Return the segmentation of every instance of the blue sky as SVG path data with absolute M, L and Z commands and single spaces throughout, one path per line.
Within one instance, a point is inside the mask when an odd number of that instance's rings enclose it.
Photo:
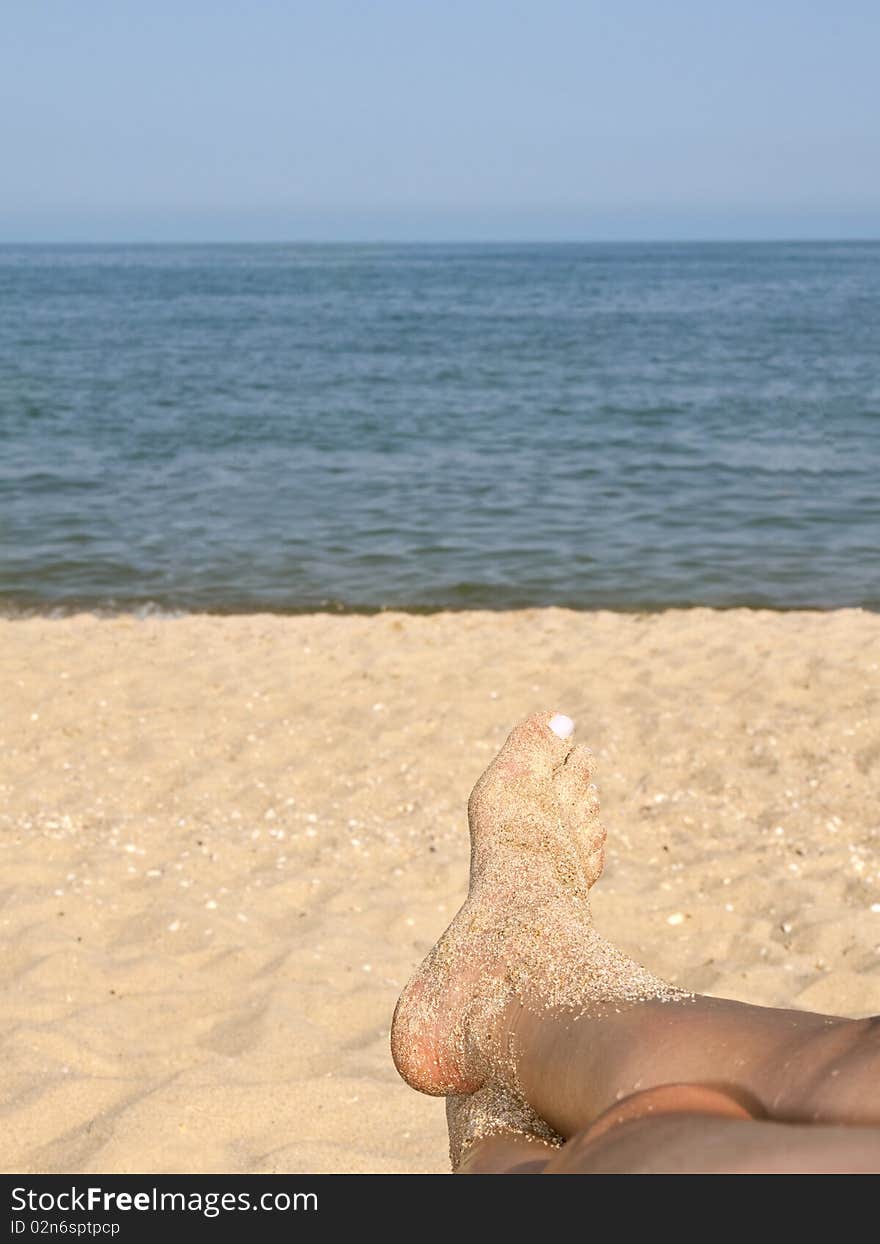
M 880 237 L 880 3 L 845 0 L 717 0 L 359 0 L 238 0 L 4 0 L 0 47 L 0 240 L 383 240 L 827 237 Z

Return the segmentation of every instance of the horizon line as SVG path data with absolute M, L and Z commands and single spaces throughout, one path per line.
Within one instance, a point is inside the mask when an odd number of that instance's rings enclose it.
M 685 237 L 653 236 L 627 238 L 587 237 L 558 238 L 534 237 L 500 238 L 495 237 L 449 238 L 430 237 L 420 238 L 368 237 L 360 238 L 282 238 L 268 239 L 230 238 L 202 240 L 183 238 L 153 239 L 136 237 L 120 239 L 37 238 L 21 240 L 0 239 L 0 247 L 55 246 L 296 246 L 511 246 L 535 245 L 558 246 L 601 245 L 627 246 L 640 245 L 811 245 L 819 243 L 844 245 L 880 242 L 879 233 L 861 235 L 769 236 L 765 237 L 727 236 Z

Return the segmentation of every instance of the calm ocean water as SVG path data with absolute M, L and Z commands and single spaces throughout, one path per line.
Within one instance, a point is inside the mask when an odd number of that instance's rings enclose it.
M 880 607 L 880 244 L 686 245 L 0 247 L 0 610 L 144 606 L 207 610 L 536 605 L 655 607 L 676 604 Z

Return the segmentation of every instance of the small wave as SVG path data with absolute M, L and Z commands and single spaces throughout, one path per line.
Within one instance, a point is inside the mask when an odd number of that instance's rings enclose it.
M 138 620 L 165 619 L 181 618 L 200 611 L 163 605 L 153 601 L 128 604 L 109 600 L 105 602 L 83 601 L 66 601 L 58 603 L 38 602 L 24 604 L 16 601 L 4 601 L 0 598 L 0 618 L 11 620 L 38 618 L 53 620 L 65 619 L 75 616 L 89 615 L 97 618 L 132 617 Z

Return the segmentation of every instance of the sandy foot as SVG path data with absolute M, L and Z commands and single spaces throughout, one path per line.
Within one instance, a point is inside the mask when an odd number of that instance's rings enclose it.
M 533 1009 L 560 1008 L 577 1015 L 598 1004 L 681 995 L 607 942 L 592 927 L 588 894 L 603 868 L 605 831 L 600 821 L 591 752 L 570 742 L 574 724 L 561 714 L 539 713 L 517 727 L 475 787 L 469 802 L 471 845 L 470 889 L 466 902 L 400 996 L 392 1029 L 392 1053 L 401 1076 L 420 1091 L 437 1095 L 468 1095 L 489 1084 L 517 1094 L 516 1051 L 502 1019 L 506 1006 L 514 1000 Z

